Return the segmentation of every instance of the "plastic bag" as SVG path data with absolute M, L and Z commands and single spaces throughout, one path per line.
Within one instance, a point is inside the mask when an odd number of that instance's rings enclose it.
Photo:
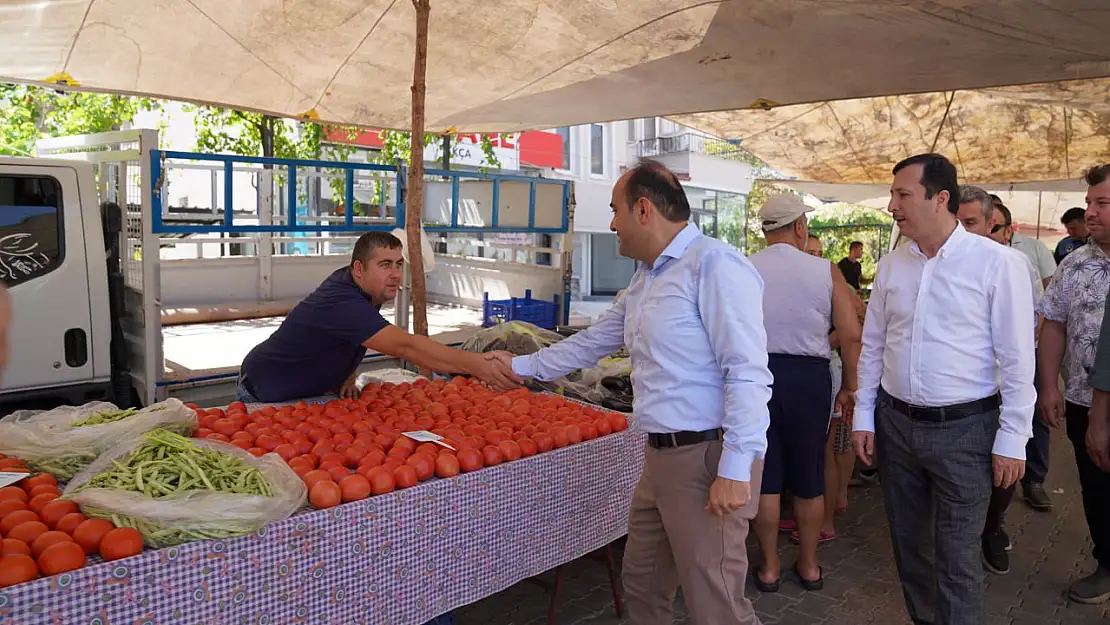
M 146 432 L 158 428 L 163 428 L 185 435 L 193 433 L 199 424 L 196 413 L 174 397 L 142 409 L 123 411 L 113 404 L 105 402 L 92 402 L 78 407 L 64 406 L 46 411 L 19 411 L 0 420 L 0 452 L 24 460 L 33 471 L 50 473 L 60 481 L 67 481 L 90 464 L 102 453 L 125 441 L 134 441 Z M 113 421 L 99 424 L 77 425 L 91 418 L 97 420 L 110 413 L 130 414 Z
M 622 412 L 631 412 L 633 400 L 631 381 L 631 361 L 624 349 L 601 360 L 595 367 L 582 369 L 550 382 L 531 380 L 529 386 L 536 390 L 548 391 Z M 563 335 L 525 322 L 513 321 L 496 325 L 479 331 L 462 345 L 463 350 L 475 352 L 502 350 L 518 355 L 529 355 L 565 339 Z
M 371 383 L 376 383 L 380 384 L 389 383 L 395 384 L 408 383 L 412 383 L 425 378 L 414 372 L 404 369 L 394 368 L 366 372 L 359 375 L 356 382 L 356 386 L 360 389 Z
M 207 490 L 188 490 L 155 498 L 130 490 L 103 488 L 82 488 L 97 475 L 116 466 L 113 461 L 122 461 L 134 450 L 149 441 L 140 436 L 117 446 L 103 454 L 70 482 L 65 489 L 63 497 L 78 503 L 86 516 L 109 519 L 118 526 L 132 527 L 142 533 L 146 546 L 156 548 L 177 545 L 196 540 L 231 538 L 257 531 L 269 523 L 286 519 L 306 504 L 307 489 L 304 483 L 279 455 L 272 453 L 257 457 L 233 445 L 208 439 L 188 439 L 196 448 L 214 450 L 240 460 L 260 471 L 272 496 L 240 494 Z

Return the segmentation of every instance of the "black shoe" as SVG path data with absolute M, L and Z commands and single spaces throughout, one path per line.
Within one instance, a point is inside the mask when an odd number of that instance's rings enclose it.
M 1007 551 L 1010 544 L 1009 538 L 1003 530 L 986 533 L 982 536 L 982 559 L 984 567 L 989 571 L 998 575 L 1004 575 L 1010 572 L 1009 558 Z
M 867 487 L 877 485 L 879 481 L 878 469 L 871 468 L 873 469 L 862 469 L 859 471 L 857 476 L 850 478 L 849 485 L 851 487 Z
M 1106 602 L 1110 597 L 1110 570 L 1100 567 L 1091 574 L 1073 583 L 1069 588 L 1068 596 L 1070 600 L 1085 604 L 1098 604 Z
M 1053 507 L 1053 503 L 1044 488 L 1043 484 L 1031 482 L 1026 483 L 1022 482 L 1022 488 L 1023 496 L 1028 505 L 1035 510 L 1040 511 L 1051 511 Z

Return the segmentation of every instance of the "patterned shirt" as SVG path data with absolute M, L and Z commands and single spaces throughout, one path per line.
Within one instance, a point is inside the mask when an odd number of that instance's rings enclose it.
M 1039 312 L 1047 319 L 1065 325 L 1067 338 L 1066 363 L 1067 378 L 1065 397 L 1067 401 L 1087 407 L 1091 406 L 1092 390 L 1087 380 L 1093 369 L 1106 300 L 1110 287 L 1110 258 L 1096 243 L 1092 242 L 1076 249 L 1065 257 L 1058 267 L 1039 307 Z

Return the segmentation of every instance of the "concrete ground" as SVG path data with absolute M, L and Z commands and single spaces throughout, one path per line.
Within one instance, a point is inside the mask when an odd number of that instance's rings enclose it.
M 1009 511 L 1006 526 L 1012 539 L 1011 572 L 1005 576 L 987 575 L 986 611 L 988 625 L 1070 625 L 1105 624 L 1110 616 L 1110 603 L 1100 606 L 1086 606 L 1068 601 L 1064 595 L 1070 582 L 1095 569 L 1089 535 L 1084 518 L 1072 449 L 1062 432 L 1054 432 L 1050 473 L 1046 487 L 1054 499 L 1055 509 L 1048 513 L 1034 512 L 1017 496 Z M 880 489 L 872 488 L 851 489 L 849 511 L 838 521 L 839 538 L 820 548 L 826 586 L 819 592 L 806 592 L 786 573 L 779 593 L 762 595 L 749 582 L 747 592 L 764 624 L 899 625 L 910 622 L 906 614 L 890 546 L 886 520 Z M 560 625 L 612 625 L 629 622 L 615 616 L 605 567 L 592 559 L 583 559 L 567 565 L 555 620 Z M 539 586 L 526 581 L 496 595 L 456 611 L 457 625 L 539 625 L 547 622 L 549 593 Z M 783 566 L 789 569 L 797 549 L 782 536 Z M 680 597 L 676 607 L 676 623 L 689 623 Z M 749 538 L 750 561 L 760 561 L 753 537 Z

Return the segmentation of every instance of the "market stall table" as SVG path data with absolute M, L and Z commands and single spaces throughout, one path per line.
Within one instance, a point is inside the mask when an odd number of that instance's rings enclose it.
M 326 510 L 305 512 L 250 535 L 234 539 L 189 543 L 0 590 L 0 625 L 114 625 L 119 623 L 161 625 L 319 623 L 411 625 L 423 623 L 456 607 L 469 604 L 605 546 L 626 533 L 628 506 L 642 466 L 644 436 L 630 419 L 628 430 L 446 480 L 431 480 L 415 487 Z

